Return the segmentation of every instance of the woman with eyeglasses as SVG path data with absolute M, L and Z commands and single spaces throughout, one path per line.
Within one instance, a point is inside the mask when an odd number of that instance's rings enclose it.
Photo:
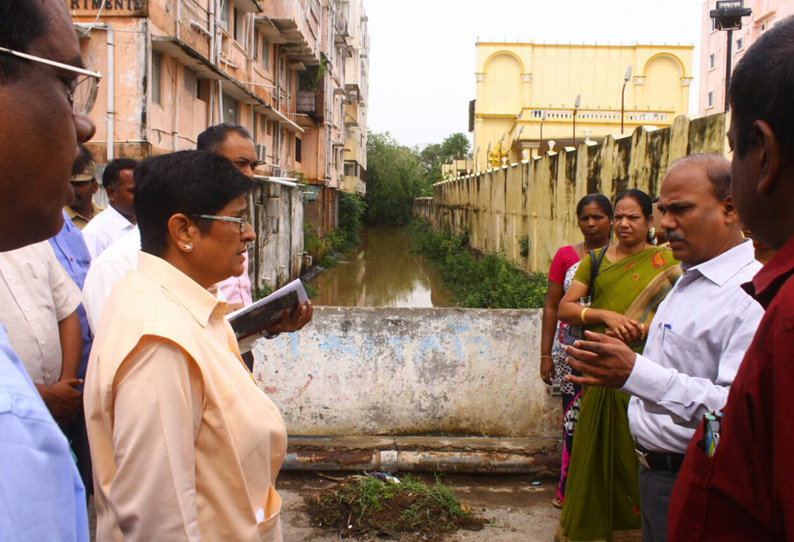
M 135 209 L 142 238 L 137 270 L 129 273 L 114 289 L 99 321 L 86 379 L 85 406 L 94 470 L 97 510 L 97 540 L 110 541 L 192 540 L 281 541 L 280 498 L 273 486 L 286 452 L 286 428 L 276 407 L 258 386 L 240 358 L 237 342 L 224 316 L 226 304 L 217 298 L 214 285 L 229 276 L 243 273 L 246 244 L 256 239 L 252 227 L 245 222 L 246 197 L 255 185 L 227 159 L 208 151 L 185 151 L 146 159 L 135 171 L 136 188 Z

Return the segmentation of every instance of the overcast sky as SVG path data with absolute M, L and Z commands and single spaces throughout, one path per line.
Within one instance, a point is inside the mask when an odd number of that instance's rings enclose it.
M 678 43 L 695 45 L 693 70 L 695 79 L 690 91 L 690 113 L 696 113 L 699 69 L 699 53 L 702 0 L 485 0 L 363 0 L 368 17 L 371 41 L 370 64 L 369 129 L 376 132 L 390 131 L 402 144 L 410 146 L 439 142 L 453 132 L 468 132 L 468 102 L 475 98 L 476 41 L 504 41 L 630 43 Z

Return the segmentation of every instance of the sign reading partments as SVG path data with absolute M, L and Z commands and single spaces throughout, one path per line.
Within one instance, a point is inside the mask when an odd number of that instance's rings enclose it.
M 96 17 L 101 9 L 101 15 L 110 17 L 117 16 L 146 16 L 147 0 L 65 0 L 73 16 L 91 16 Z

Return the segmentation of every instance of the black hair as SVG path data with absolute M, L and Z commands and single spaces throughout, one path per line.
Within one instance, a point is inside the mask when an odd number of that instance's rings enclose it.
M 599 206 L 603 213 L 611 219 L 613 218 L 613 208 L 609 200 L 605 195 L 598 193 L 585 195 L 578 203 L 576 209 L 577 217 L 581 217 L 583 211 L 585 206 L 595 203 Z
M 652 216 L 652 201 L 648 194 L 638 189 L 629 189 L 620 194 L 615 200 L 615 207 L 623 199 L 628 197 L 636 201 L 639 205 L 645 218 L 650 220 Z
M 103 173 L 102 183 L 105 188 L 115 187 L 119 181 L 119 171 L 130 169 L 135 169 L 138 164 L 138 161 L 127 158 L 118 158 L 110 161 L 106 166 Z
M 3 0 L 0 4 L 0 46 L 19 52 L 28 52 L 29 47 L 32 42 L 45 34 L 49 24 L 46 16 L 41 7 L 41 3 L 28 0 Z M 31 62 L 0 51 L 0 84 L 10 83 L 16 80 L 20 75 L 22 67 Z
M 731 175 L 731 163 L 724 157 L 717 154 L 694 153 L 675 160 L 666 171 L 668 173 L 677 167 L 685 165 L 697 165 L 704 168 L 708 178 L 712 185 L 713 193 L 718 202 L 722 202 L 730 195 Z
M 753 145 L 752 124 L 759 119 L 768 123 L 782 147 L 792 151 L 794 144 L 794 15 L 780 21 L 762 35 L 744 54 L 733 72 L 730 89 L 730 102 L 733 110 L 732 121 L 735 131 L 734 150 L 739 158 L 743 158 Z
M 252 136 L 246 128 L 240 125 L 231 123 L 221 123 L 216 125 L 211 126 L 198 135 L 197 142 L 197 149 L 200 150 L 218 152 L 230 132 L 235 132 L 244 137 L 252 140 Z
M 240 196 L 247 195 L 254 187 L 254 182 L 240 172 L 228 159 L 210 151 L 181 151 L 174 153 L 150 157 L 141 162 L 134 172 L 135 186 L 134 208 L 141 236 L 141 249 L 145 252 L 158 256 L 164 252 L 168 242 L 168 221 L 174 214 L 181 213 L 192 218 L 202 214 L 216 214 L 232 200 Z M 196 220 L 199 230 L 206 233 L 212 225 L 211 220 Z

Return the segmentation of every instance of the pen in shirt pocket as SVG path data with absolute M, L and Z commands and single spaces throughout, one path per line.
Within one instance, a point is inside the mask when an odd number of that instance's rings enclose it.
M 669 331 L 672 331 L 672 327 L 671 324 L 667 323 L 666 322 L 663 326 L 663 332 L 662 339 L 662 343 L 664 343 L 666 333 Z

